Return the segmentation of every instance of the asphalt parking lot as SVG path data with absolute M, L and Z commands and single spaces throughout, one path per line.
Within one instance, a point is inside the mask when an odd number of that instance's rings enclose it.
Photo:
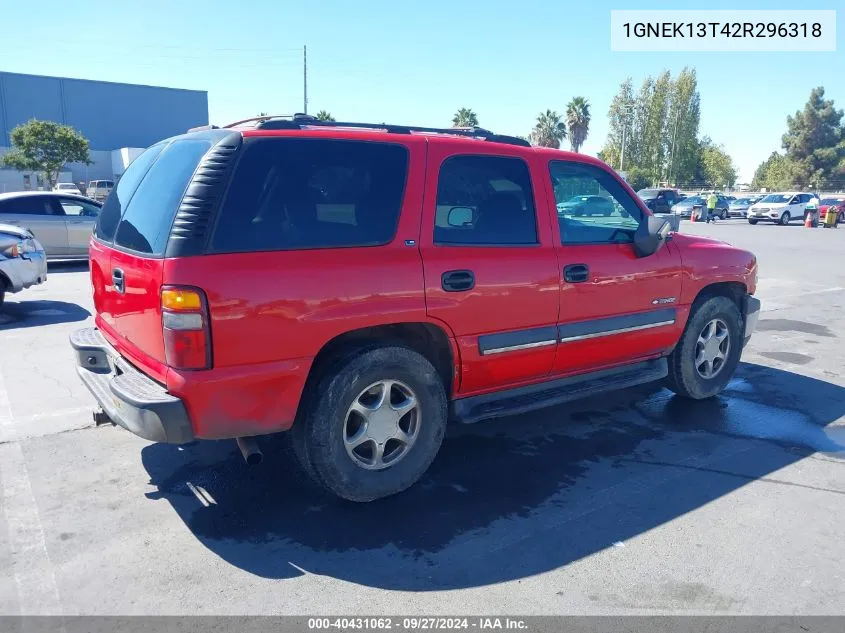
M 765 310 L 735 378 L 722 398 L 698 403 L 681 402 L 659 387 L 647 387 L 521 416 L 452 429 L 435 464 L 420 484 L 401 496 L 367 505 L 347 505 L 317 491 L 296 471 L 284 436 L 264 439 L 265 463 L 248 469 L 233 442 L 200 443 L 184 447 L 151 444 L 115 427 L 92 427 L 91 398 L 76 376 L 66 336 L 93 320 L 87 268 L 80 265 L 53 267 L 46 285 L 9 297 L 0 327 L 0 614 L 623 614 L 646 613 L 721 614 L 841 614 L 845 609 L 845 269 L 845 228 L 833 230 L 757 225 L 734 220 L 708 225 L 682 223 L 682 230 L 719 237 L 757 253 L 762 274 L 758 293 Z

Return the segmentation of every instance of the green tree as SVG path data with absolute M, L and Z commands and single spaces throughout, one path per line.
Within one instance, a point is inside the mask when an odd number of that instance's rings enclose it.
M 756 170 L 751 183 L 754 188 L 765 188 L 770 191 L 783 190 L 787 190 L 795 188 L 796 178 L 796 165 L 786 156 L 777 152 L 773 152 L 766 161 L 760 164 Z
M 537 146 L 559 149 L 562 140 L 566 138 L 567 134 L 566 126 L 558 112 L 547 109 L 546 111 L 538 116 L 536 124 L 531 133 L 531 143 Z
M 641 169 L 640 175 L 653 183 L 666 178 L 676 182 L 692 180 L 700 161 L 700 150 L 697 136 L 700 116 L 700 100 L 695 69 L 684 68 L 674 80 L 667 71 L 656 77 L 645 77 L 639 91 L 635 93 L 630 77 L 623 82 L 608 111 L 609 132 L 601 155 L 612 160 L 610 164 L 627 172 L 634 167 Z M 624 157 L 622 150 L 624 138 Z
M 609 131 L 604 147 L 601 153 L 603 160 L 617 169 L 623 167 L 620 162 L 623 139 L 625 139 L 627 159 L 630 146 L 628 141 L 632 132 L 634 104 L 634 98 L 631 78 L 627 78 L 620 86 L 619 91 L 614 97 L 608 111 Z
M 839 177 L 845 160 L 845 133 L 842 126 L 843 111 L 835 109 L 833 101 L 824 99 L 824 87 L 818 87 L 812 90 L 808 101 L 803 110 L 787 117 L 787 132 L 783 135 L 782 142 L 786 156 L 793 165 L 797 185 L 803 186 L 818 187 L 823 183 Z
M 698 137 L 700 117 L 700 96 L 697 89 L 696 69 L 684 68 L 672 83 L 670 91 L 667 124 L 667 163 L 666 180 L 673 183 L 687 183 L 693 180 L 699 157 Z
M 737 178 L 737 170 L 731 158 L 724 150 L 723 146 L 714 144 L 708 136 L 703 138 L 701 144 L 701 174 L 707 183 L 717 188 L 721 188 L 732 187 Z
M 584 98 L 579 96 L 573 98 L 567 106 L 566 119 L 566 123 L 569 133 L 570 146 L 572 151 L 579 152 L 588 135 L 591 118 L 589 102 Z
M 334 122 L 335 118 L 328 111 L 324 110 L 320 110 L 315 116 L 319 120 L 323 121 Z
M 57 183 L 59 173 L 66 163 L 71 162 L 90 164 L 89 145 L 87 139 L 71 127 L 51 121 L 32 120 L 17 126 L 10 133 L 12 148 L 2 159 L 5 165 L 19 170 L 43 172 L 50 189 Z
M 463 127 L 479 127 L 479 121 L 476 113 L 472 109 L 466 108 L 460 108 L 453 117 L 452 122 L 452 127 L 460 128 Z

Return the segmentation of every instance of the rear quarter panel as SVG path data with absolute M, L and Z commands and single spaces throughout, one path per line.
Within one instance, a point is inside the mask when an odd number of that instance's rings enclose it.
M 164 277 L 167 284 L 190 285 L 202 288 L 208 297 L 213 351 L 213 370 L 194 372 L 169 370 L 167 388 L 177 396 L 185 396 L 198 437 L 225 437 L 262 434 L 291 427 L 313 359 L 327 342 L 349 331 L 378 325 L 407 322 L 435 322 L 426 315 L 422 260 L 419 253 L 420 215 L 424 177 L 425 143 L 421 137 L 406 141 L 410 151 L 409 170 L 398 227 L 392 242 L 382 246 L 219 254 L 165 260 Z

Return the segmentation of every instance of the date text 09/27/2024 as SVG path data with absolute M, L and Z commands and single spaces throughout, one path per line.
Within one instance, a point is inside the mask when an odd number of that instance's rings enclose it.
M 404 617 L 400 618 L 384 617 L 355 617 L 345 618 L 317 617 L 308 619 L 308 630 L 333 630 L 337 631 L 358 630 L 392 630 L 401 631 L 436 630 L 527 630 L 527 625 L 525 621 L 517 618 L 481 617 Z
M 732 22 L 634 22 L 623 23 L 626 38 L 716 38 L 720 37 L 733 38 L 818 38 L 822 36 L 822 24 L 818 23 Z

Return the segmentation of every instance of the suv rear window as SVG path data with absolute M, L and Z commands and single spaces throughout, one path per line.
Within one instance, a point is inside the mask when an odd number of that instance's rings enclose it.
M 165 248 L 176 212 L 189 182 L 199 162 L 212 145 L 210 140 L 191 139 L 174 141 L 163 150 L 140 182 L 117 229 L 115 244 L 140 253 L 149 254 L 161 254 Z
M 408 149 L 398 144 L 320 139 L 251 139 L 246 143 L 234 174 L 212 238 L 211 247 L 214 252 L 236 252 L 382 245 L 391 241 L 395 235 L 403 197 L 408 165 Z
M 150 166 L 155 160 L 166 144 L 160 143 L 149 148 L 134 160 L 127 168 L 116 187 L 108 197 L 100 213 L 95 232 L 96 238 L 109 243 L 113 240 L 118 224 L 131 198 Z M 92 181 L 91 186 L 96 188 L 97 181 Z

